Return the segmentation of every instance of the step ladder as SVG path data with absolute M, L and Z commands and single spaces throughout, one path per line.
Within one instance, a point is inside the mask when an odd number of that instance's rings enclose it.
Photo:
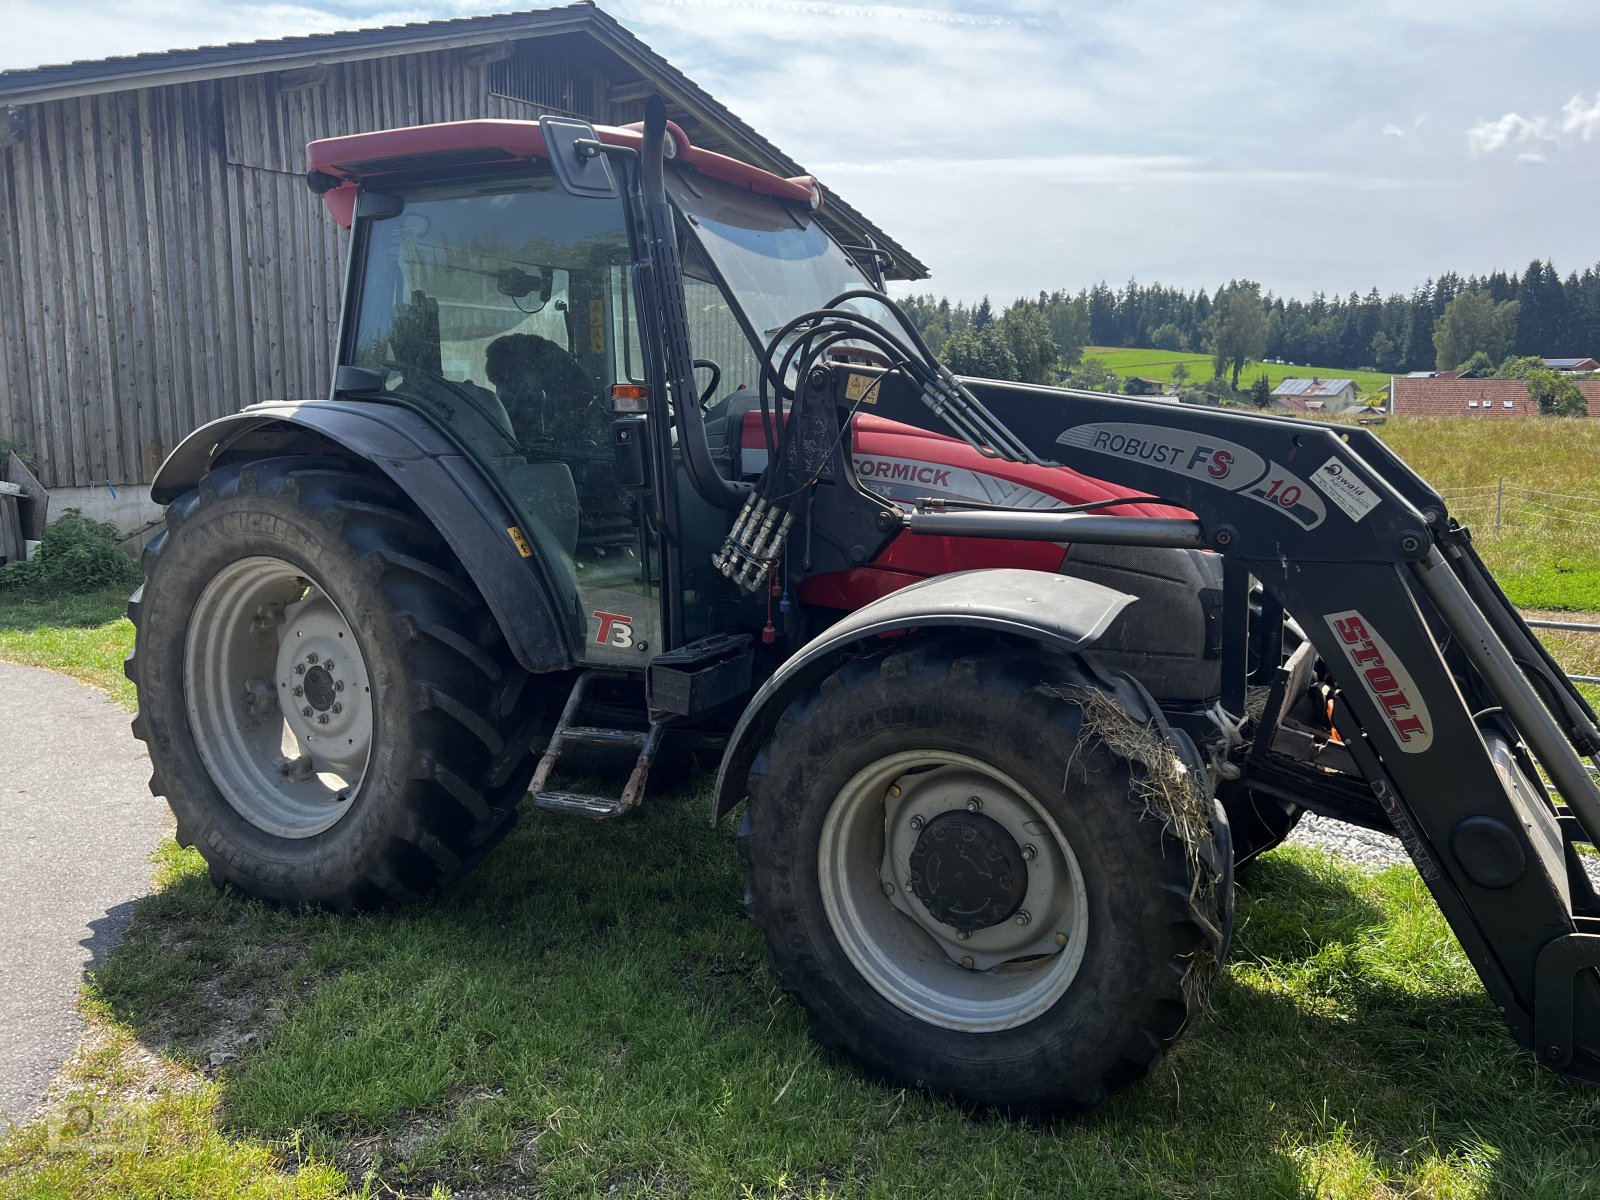
M 642 800 L 649 772 L 665 729 L 664 723 L 652 721 L 646 729 L 639 730 L 578 725 L 575 720 L 590 685 L 597 680 L 626 678 L 614 672 L 591 670 L 582 673 L 575 684 L 529 787 L 534 804 L 542 809 L 595 819 L 610 819 L 624 815 L 637 807 Z M 550 778 L 565 751 L 573 745 L 636 750 L 637 759 L 620 797 L 597 796 L 547 789 Z

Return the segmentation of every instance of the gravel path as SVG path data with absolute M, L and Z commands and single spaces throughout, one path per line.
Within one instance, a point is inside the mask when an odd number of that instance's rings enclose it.
M 121 934 L 133 901 L 149 891 L 152 875 L 151 852 L 172 828 L 167 806 L 148 792 L 149 760 L 130 732 L 128 715 L 97 691 L 49 671 L 0 663 L 0 1128 L 27 1115 L 80 1037 L 81 1025 L 75 1002 L 85 970 L 97 964 Z
M 1375 870 L 1411 861 L 1397 837 L 1341 822 L 1306 812 L 1286 842 L 1305 844 L 1328 850 L 1357 865 Z M 1582 861 L 1592 881 L 1600 888 L 1600 858 L 1583 854 Z

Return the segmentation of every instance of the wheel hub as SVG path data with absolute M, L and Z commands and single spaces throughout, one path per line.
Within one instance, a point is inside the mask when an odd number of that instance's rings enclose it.
M 911 851 L 907 881 L 912 891 L 936 920 L 968 934 L 1006 921 L 1018 910 L 1027 891 L 1027 868 L 1020 848 L 1001 823 L 983 814 L 964 811 L 947 811 L 926 824 Z
M 319 712 L 327 712 L 335 701 L 335 682 L 332 675 L 325 667 L 318 666 L 310 669 L 304 677 L 304 691 L 305 699 L 313 709 Z

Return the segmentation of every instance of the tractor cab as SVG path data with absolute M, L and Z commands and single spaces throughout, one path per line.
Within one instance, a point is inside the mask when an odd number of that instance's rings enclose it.
M 682 530 L 669 549 L 684 565 L 674 641 L 701 637 L 728 626 L 727 605 L 741 603 L 709 564 L 726 523 L 707 519 L 705 501 L 680 480 L 672 389 L 648 344 L 652 299 L 637 297 L 643 231 L 625 188 L 590 196 L 565 188 L 552 167 L 540 126 L 521 122 L 473 121 L 320 141 L 309 147 L 310 179 L 353 236 L 334 395 L 412 407 L 448 434 L 500 490 L 518 518 L 511 539 L 550 574 L 549 593 L 570 602 L 564 615 L 583 663 L 639 669 L 666 644 L 661 558 L 664 526 Z M 675 212 L 695 394 L 684 399 L 701 409 L 726 472 L 737 420 L 755 408 L 761 351 L 774 328 L 844 292 L 868 286 L 864 273 L 813 217 L 822 195 L 811 178 L 784 179 L 692 146 L 680 128 L 670 124 L 665 190 Z M 637 128 L 595 131 L 621 174 L 636 171 Z M 650 468 L 652 437 L 662 438 L 668 478 L 657 487 Z

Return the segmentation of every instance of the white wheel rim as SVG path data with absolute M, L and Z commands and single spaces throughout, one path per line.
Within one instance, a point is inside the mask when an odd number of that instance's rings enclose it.
M 239 814 L 263 831 L 285 838 L 307 838 L 331 828 L 351 809 L 365 774 L 375 733 L 370 677 L 355 631 L 321 586 L 302 569 L 274 557 L 255 556 L 231 562 L 206 585 L 190 618 L 183 655 L 186 708 L 197 748 L 216 787 Z
M 877 992 L 900 1009 L 934 1025 L 967 1032 L 994 1032 L 1027 1024 L 1056 1004 L 1070 987 L 1082 961 L 1087 934 L 1087 898 L 1081 870 L 1069 843 L 1045 807 L 1013 778 L 989 764 L 949 751 L 915 750 L 890 755 L 862 769 L 838 792 L 825 818 L 818 850 L 819 883 L 830 928 L 853 965 Z M 973 798 L 981 799 L 981 810 L 1033 855 L 1028 863 L 1026 890 L 1015 915 L 963 937 L 935 917 L 910 886 L 910 855 L 918 830 L 939 815 L 967 807 Z

